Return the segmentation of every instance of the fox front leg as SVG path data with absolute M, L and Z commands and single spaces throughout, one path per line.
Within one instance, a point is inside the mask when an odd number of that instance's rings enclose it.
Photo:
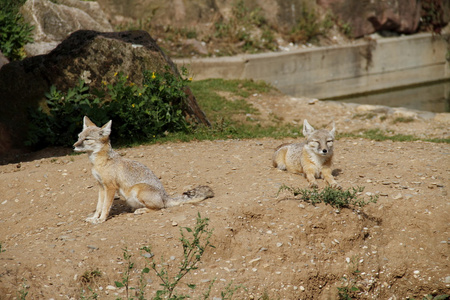
M 342 185 L 341 187 L 335 180 L 332 174 L 331 168 L 325 168 L 322 170 L 322 174 L 323 176 L 325 181 L 333 188 L 338 189 L 342 189 Z
M 103 204 L 105 197 L 105 190 L 104 188 L 100 183 L 99 187 L 99 191 L 97 204 L 95 214 L 94 212 L 93 216 L 87 218 L 86 221 L 91 223 L 95 223 L 95 221 L 96 219 L 97 221 L 100 216 L 102 210 Z
M 304 168 L 304 172 L 309 183 L 308 187 L 311 188 L 318 188 L 318 186 L 315 175 L 316 173 L 316 169 L 312 167 L 310 168 Z

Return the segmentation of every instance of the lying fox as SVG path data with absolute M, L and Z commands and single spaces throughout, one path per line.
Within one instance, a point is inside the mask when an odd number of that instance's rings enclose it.
M 108 216 L 113 202 L 116 191 L 126 200 L 127 204 L 136 209 L 134 213 L 139 214 L 145 213 L 153 210 L 171 207 L 184 203 L 190 203 L 199 202 L 214 196 L 212 189 L 207 186 L 200 186 L 186 192 L 182 195 L 177 197 L 170 197 L 166 192 L 161 182 L 150 169 L 141 163 L 123 158 L 111 148 L 109 136 L 111 132 L 112 121 L 110 121 L 100 128 L 95 125 L 86 115 L 83 120 L 83 129 L 79 136 L 78 141 L 73 145 L 76 152 L 87 152 L 92 165 L 92 174 L 97 180 L 100 187 L 96 211 L 93 216 L 85 220 L 94 224 L 104 222 Z
M 281 170 L 286 170 L 293 173 L 303 173 L 306 177 L 309 183 L 309 187 L 314 188 L 318 187 L 316 179 L 322 176 L 331 187 L 341 189 L 341 187 L 335 180 L 333 176 L 331 167 L 333 154 L 333 146 L 335 134 L 335 127 L 334 122 L 332 130 L 316 130 L 304 119 L 303 134 L 306 138 L 306 142 L 301 143 L 283 144 L 278 147 L 273 155 L 273 166 Z

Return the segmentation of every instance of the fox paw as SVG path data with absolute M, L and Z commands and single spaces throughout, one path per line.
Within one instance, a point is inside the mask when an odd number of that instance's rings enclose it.
M 150 212 L 150 209 L 146 208 L 138 208 L 140 209 L 136 209 L 134 212 L 135 215 L 140 215 Z
M 95 217 L 89 217 L 86 219 L 86 223 L 87 222 L 94 224 L 99 224 L 104 222 L 105 220 L 106 219 L 102 219 Z

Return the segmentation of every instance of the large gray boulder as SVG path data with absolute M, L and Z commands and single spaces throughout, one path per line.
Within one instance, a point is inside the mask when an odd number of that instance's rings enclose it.
M 48 53 L 53 49 L 70 34 L 78 30 L 92 30 L 106 32 L 114 31 L 112 27 L 103 11 L 97 2 L 92 1 L 64 0 L 51 1 L 47 0 L 28 0 L 20 9 L 25 21 L 34 26 L 33 35 L 34 42 L 26 45 L 24 48 L 28 56 L 33 56 Z
M 12 62 L 3 66 L 0 70 L 0 146 L 0 155 L 14 148 L 23 148 L 28 126 L 27 109 L 37 107 L 45 98 L 45 94 L 53 84 L 60 90 L 65 91 L 69 88 L 73 88 L 81 77 L 92 87 L 101 87 L 102 81 L 113 82 L 115 72 L 122 72 L 129 76 L 129 80 L 137 84 L 142 82 L 144 69 L 163 73 L 168 65 L 172 73 L 179 75 L 177 68 L 170 59 L 160 49 L 153 38 L 146 31 L 133 31 L 104 33 L 93 31 L 81 30 L 72 34 L 56 48 L 48 54 L 27 58 L 21 61 Z M 190 117 L 198 122 L 205 124 L 209 123 L 188 87 L 185 91 L 188 96 L 187 100 L 183 103 L 185 113 Z

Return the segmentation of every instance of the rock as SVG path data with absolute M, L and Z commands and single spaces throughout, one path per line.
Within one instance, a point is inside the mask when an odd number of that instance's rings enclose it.
M 200 54 L 207 55 L 208 53 L 208 51 L 205 45 L 201 42 L 195 39 L 186 39 L 183 44 L 187 46 L 191 46 L 196 49 L 196 51 Z
M 34 26 L 33 35 L 34 42 L 26 45 L 25 50 L 28 56 L 46 54 L 52 50 L 71 33 L 83 29 L 101 31 L 113 31 L 112 25 L 108 22 L 106 16 L 97 2 L 91 1 L 65 0 L 59 0 L 57 4 L 48 0 L 28 0 L 20 9 L 25 21 Z
M 376 32 L 385 31 L 400 33 L 414 33 L 418 28 L 421 10 L 421 2 L 414 0 L 380 1 L 341 0 L 319 0 L 318 4 L 325 9 L 328 9 L 341 20 L 343 24 L 349 24 L 353 37 L 359 37 Z
M 0 68 L 1 70 L 2 66 L 9 63 L 9 60 L 5 57 L 1 51 L 0 52 Z
M 143 70 L 155 70 L 155 72 L 166 72 L 165 66 L 169 66 L 169 71 L 175 74 L 179 74 L 175 65 L 161 50 L 154 39 L 145 31 L 101 32 L 86 30 L 81 30 L 72 34 L 56 48 L 48 54 L 27 58 L 21 61 L 14 61 L 0 68 L 0 146 L 0 156 L 7 153 L 11 148 L 24 149 L 23 141 L 26 139 L 28 123 L 26 111 L 31 107 L 37 107 L 44 98 L 44 94 L 54 85 L 61 91 L 66 91 L 76 85 L 83 74 L 91 81 L 90 87 L 99 88 L 103 81 L 112 82 L 115 72 L 122 72 L 128 75 L 131 82 L 140 83 L 143 77 Z M 184 101 L 184 111 L 191 118 L 202 124 L 210 125 L 205 115 L 198 105 L 189 87 L 184 89 L 187 97 Z M 133 47 L 138 44 L 143 47 Z
M 450 124 L 450 113 L 439 113 L 435 115 L 434 120 L 435 121 L 446 124 Z
M 360 113 L 385 113 L 385 114 L 389 113 L 392 109 L 386 106 L 376 105 L 359 105 L 358 107 L 357 105 L 356 111 Z
M 394 108 L 393 117 L 396 118 L 415 119 L 417 119 L 418 115 L 418 113 L 414 111 L 404 108 Z

